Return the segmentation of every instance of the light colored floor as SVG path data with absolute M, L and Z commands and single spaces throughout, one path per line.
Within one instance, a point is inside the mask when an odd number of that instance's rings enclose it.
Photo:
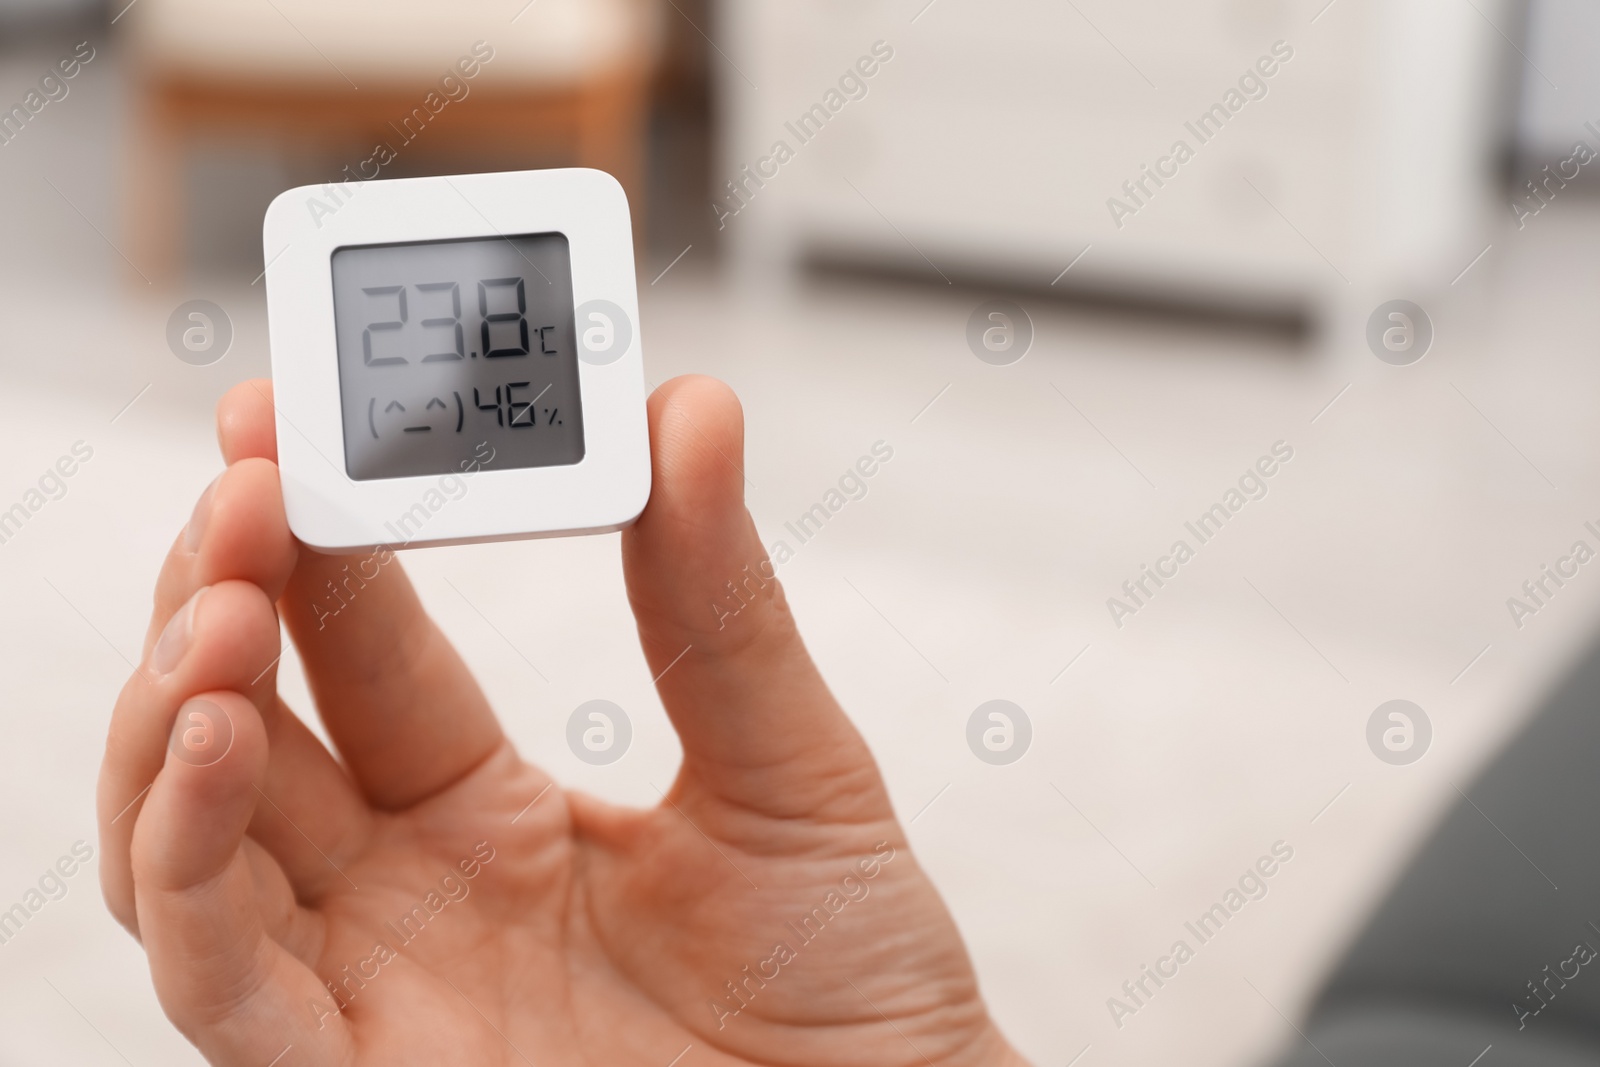
M 688 259 L 643 296 L 648 371 L 654 380 L 697 370 L 731 381 L 747 405 L 751 507 L 772 539 L 881 438 L 895 457 L 782 573 L 817 659 L 873 745 L 916 846 L 967 934 L 995 1014 L 1037 1064 L 1134 1064 L 1251 1065 L 1293 1034 L 1287 1026 L 1419 837 L 1533 705 L 1600 617 L 1600 578 L 1585 572 L 1519 632 L 1504 601 L 1600 518 L 1600 361 L 1594 360 L 1600 214 L 1562 204 L 1566 218 L 1500 235 L 1453 305 L 1434 308 L 1435 351 L 1410 369 L 1380 365 L 1354 336 L 1314 359 L 1256 340 L 1030 306 L 1039 335 L 1027 359 L 1008 369 L 979 364 L 962 340 L 973 297 L 836 283 L 757 299 L 727 288 Z M 0 149 L 5 244 L 0 252 L 0 510 L 81 439 L 94 457 L 0 554 L 0 686 L 10 743 L 0 747 L 0 909 L 10 905 L 76 840 L 94 841 L 92 791 L 108 709 L 143 635 L 152 575 L 196 495 L 217 470 L 209 405 L 232 381 L 266 371 L 262 292 L 231 274 L 170 291 L 120 285 L 120 260 L 94 228 L 113 232 L 108 163 L 116 158 L 115 57 L 106 57 L 31 142 Z M 649 803 L 678 756 L 631 633 L 613 536 L 432 550 L 406 558 L 426 598 L 484 680 L 520 746 L 568 782 L 619 800 Z M 0 1063 L 198 1063 L 160 1015 L 137 946 L 103 913 L 92 868 L 0 951 Z M 1295 849 L 1264 900 L 1250 905 L 1136 1016 L 1114 1027 L 1105 1002 L 1280 839 Z M 1255 501 L 1120 630 L 1104 602 L 1280 439 L 1295 455 Z M 618 701 L 634 716 L 636 748 L 610 768 L 581 765 L 561 740 L 566 714 L 594 696 Z M 209 369 L 178 363 L 162 341 L 167 313 L 190 296 L 223 304 L 237 329 L 234 351 Z M 984 766 L 964 746 L 965 719 L 982 700 L 1017 701 L 1034 722 L 1033 750 L 1012 767 Z M 1395 696 L 1419 702 L 1435 724 L 1433 750 L 1409 768 L 1380 764 L 1363 740 L 1368 714 Z M 309 706 L 288 660 L 289 699 Z M 519 610 L 531 592 L 552 611 Z

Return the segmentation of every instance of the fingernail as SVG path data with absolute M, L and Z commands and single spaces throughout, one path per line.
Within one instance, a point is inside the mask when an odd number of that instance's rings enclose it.
M 151 668 L 160 674 L 170 673 L 181 661 L 191 642 L 196 608 L 207 587 L 202 587 L 173 615 L 159 637 L 151 656 Z
M 205 527 L 210 515 L 213 492 L 218 479 L 214 479 L 212 483 L 203 491 L 196 504 L 184 532 L 184 546 L 186 551 L 192 554 L 198 550 L 202 539 Z

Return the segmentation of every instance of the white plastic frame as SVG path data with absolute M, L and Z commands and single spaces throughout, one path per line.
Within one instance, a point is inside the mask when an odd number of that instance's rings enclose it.
M 283 192 L 268 206 L 263 231 L 279 467 L 289 525 L 298 539 L 315 550 L 330 552 L 606 532 L 631 524 L 648 500 L 651 481 L 645 390 L 630 214 L 624 190 L 613 177 L 596 169 L 561 169 L 362 182 L 336 187 L 305 186 Z M 491 463 L 464 477 L 467 490 L 444 494 L 441 474 L 355 481 L 346 476 L 332 285 L 332 254 L 340 247 L 544 233 L 561 232 L 568 238 L 575 308 L 600 298 L 621 307 L 631 320 L 631 343 L 622 356 L 602 365 L 578 359 L 586 455 L 573 465 L 496 470 Z M 399 518 L 427 516 L 410 538 L 397 537 Z

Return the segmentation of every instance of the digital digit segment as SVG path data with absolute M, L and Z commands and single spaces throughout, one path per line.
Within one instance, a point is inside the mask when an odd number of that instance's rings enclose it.
M 585 455 L 569 246 L 563 233 L 338 248 L 331 263 L 346 473 L 354 480 L 457 473 L 483 441 L 492 445 L 495 470 L 577 464 Z

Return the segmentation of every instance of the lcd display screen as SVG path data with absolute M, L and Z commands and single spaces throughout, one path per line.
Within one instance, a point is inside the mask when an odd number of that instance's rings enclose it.
M 457 473 L 491 453 L 493 470 L 576 464 L 585 456 L 569 245 L 563 233 L 540 234 L 339 248 L 332 255 L 332 278 L 346 473 L 354 480 Z

